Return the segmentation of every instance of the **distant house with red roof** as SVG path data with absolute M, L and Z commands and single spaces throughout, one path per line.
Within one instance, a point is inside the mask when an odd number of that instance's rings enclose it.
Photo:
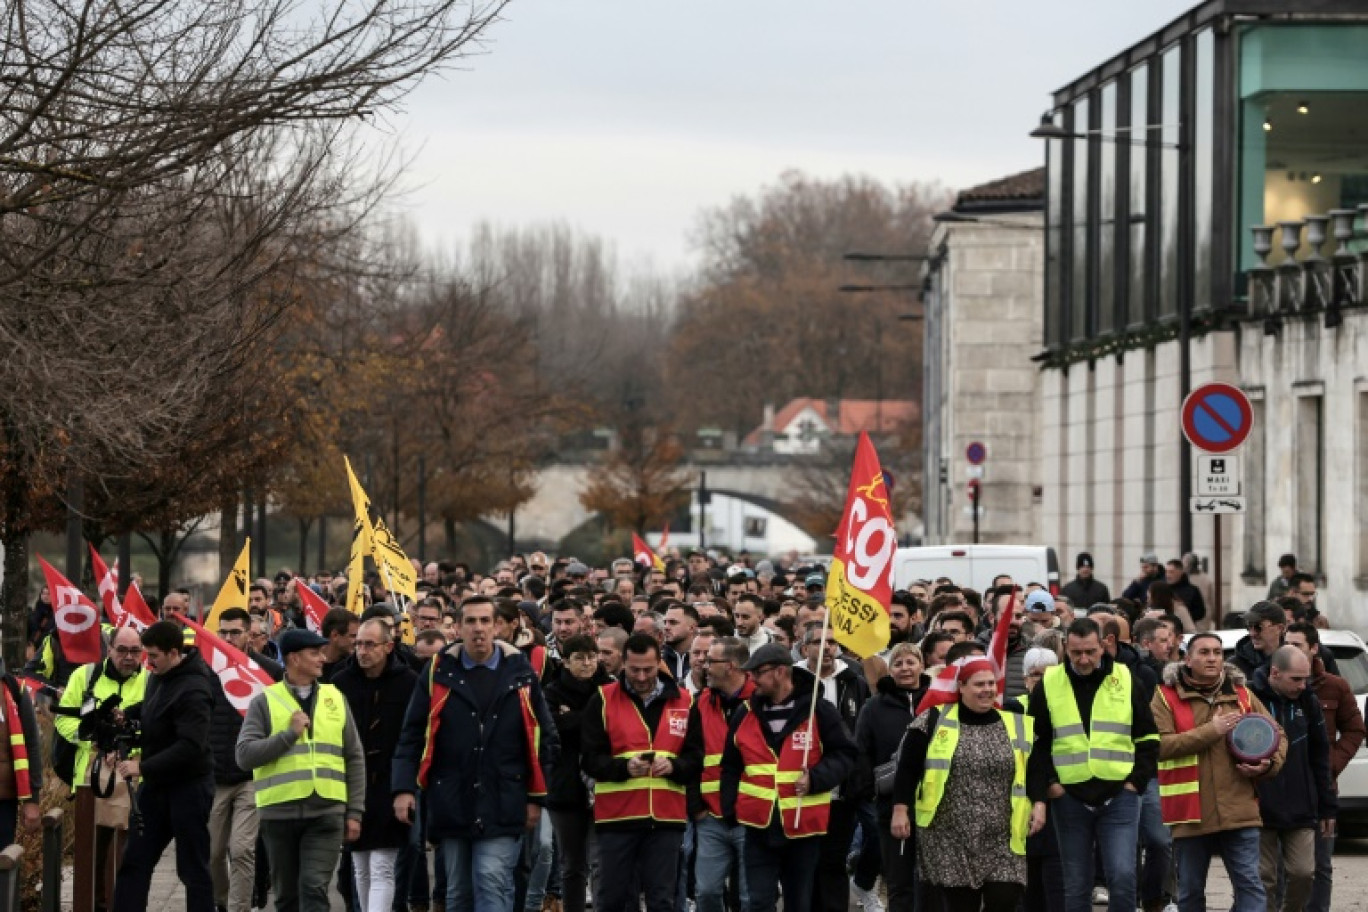
M 912 400 L 824 399 L 802 397 L 793 399 L 776 411 L 772 404 L 766 403 L 762 424 L 746 435 L 742 442 L 743 449 L 763 450 L 786 455 L 809 455 L 819 452 L 823 440 L 832 437 L 854 437 L 864 430 L 873 435 L 898 433 L 921 419 L 919 405 Z

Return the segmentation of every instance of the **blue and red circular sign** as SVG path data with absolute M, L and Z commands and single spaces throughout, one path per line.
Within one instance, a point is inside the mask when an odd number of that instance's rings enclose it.
M 966 449 L 966 458 L 971 465 L 981 465 L 986 459 L 986 446 L 981 442 L 976 441 L 970 443 Z
M 1253 414 L 1248 398 L 1241 390 L 1229 384 L 1216 382 L 1204 385 L 1192 391 L 1184 400 L 1181 412 L 1181 424 L 1184 435 L 1193 446 L 1206 452 L 1218 454 L 1231 452 L 1243 444 L 1251 431 Z

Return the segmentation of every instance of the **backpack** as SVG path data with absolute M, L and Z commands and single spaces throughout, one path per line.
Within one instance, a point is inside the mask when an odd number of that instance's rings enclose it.
M 52 740 L 52 771 L 70 789 L 74 788 L 73 781 L 75 777 L 75 764 L 79 750 L 78 746 L 61 735 L 54 732 Z M 87 687 L 80 706 L 84 707 L 94 696 L 94 689 L 103 672 L 104 662 L 94 663 L 95 670 L 90 676 Z

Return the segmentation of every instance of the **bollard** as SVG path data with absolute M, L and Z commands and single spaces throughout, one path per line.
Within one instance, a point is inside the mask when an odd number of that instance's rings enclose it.
M 59 807 L 48 810 L 43 816 L 42 863 L 41 912 L 59 912 L 61 905 L 61 888 L 63 864 L 63 810 Z
M 19 880 L 21 873 L 20 869 L 23 852 L 21 845 L 13 844 L 0 851 L 0 912 L 19 912 Z

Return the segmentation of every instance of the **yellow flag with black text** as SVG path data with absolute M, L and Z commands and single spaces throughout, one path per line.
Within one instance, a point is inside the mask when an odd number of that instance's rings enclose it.
M 250 538 L 248 536 L 232 570 L 222 585 L 203 624 L 210 631 L 217 630 L 219 615 L 226 609 L 236 607 L 246 610 L 248 606 L 248 582 L 250 562 Z
M 826 598 L 830 626 L 835 639 L 859 657 L 864 658 L 887 649 L 890 635 L 889 606 L 892 594 L 891 578 L 897 541 L 890 505 L 890 493 L 874 447 L 867 434 L 861 431 L 857 446 L 845 509 L 838 529 L 827 583 Z
M 372 533 L 372 556 L 380 570 L 382 580 L 392 595 L 402 595 L 411 602 L 416 600 L 417 595 L 415 570 L 399 544 L 382 519 L 377 517 L 374 523 Z
M 365 609 L 363 590 L 364 584 L 364 559 L 371 552 L 373 533 L 370 521 L 369 499 L 362 488 L 348 460 L 344 456 L 355 515 L 348 566 L 347 609 L 359 616 Z

